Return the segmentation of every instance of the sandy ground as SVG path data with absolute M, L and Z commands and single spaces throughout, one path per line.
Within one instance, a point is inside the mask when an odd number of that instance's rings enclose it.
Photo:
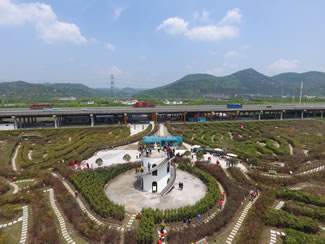
M 188 205 L 193 205 L 206 195 L 207 189 L 206 185 L 198 178 L 186 172 L 177 169 L 177 174 L 175 183 L 175 187 L 171 192 L 164 196 L 162 196 L 158 193 L 143 192 L 140 188 L 140 181 L 136 175 L 134 170 L 131 170 L 113 180 L 107 187 L 105 191 L 107 195 L 113 202 L 124 205 L 127 211 L 136 213 L 142 209 L 147 207 L 163 209 L 176 208 Z M 182 191 L 178 189 L 178 184 L 180 181 L 184 183 L 184 188 Z

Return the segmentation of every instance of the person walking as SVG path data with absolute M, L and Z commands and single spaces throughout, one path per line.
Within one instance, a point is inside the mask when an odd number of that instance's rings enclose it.
M 223 192 L 222 195 L 222 200 L 226 199 L 225 198 L 225 192 Z
M 200 222 L 201 218 L 200 214 L 198 214 L 197 217 L 198 222 Z
M 149 163 L 148 161 L 148 171 L 150 171 L 151 165 L 150 161 Z
M 142 174 L 144 171 L 144 166 L 142 164 L 141 169 Z
M 220 210 L 222 210 L 222 206 L 223 202 L 220 198 L 219 202 L 219 206 Z

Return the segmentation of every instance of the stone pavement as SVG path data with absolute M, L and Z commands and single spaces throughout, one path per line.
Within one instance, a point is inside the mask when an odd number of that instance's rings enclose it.
M 9 227 L 17 223 L 22 221 L 23 219 L 23 217 L 22 217 L 18 218 L 18 219 L 8 223 L 4 224 L 0 224 L 0 230 L 2 228 Z
M 15 184 L 10 182 L 9 184 L 13 187 L 14 187 L 14 191 L 13 194 L 15 194 L 19 191 L 19 187 Z
M 270 231 L 270 244 L 274 244 L 276 243 L 277 235 L 280 235 L 285 236 L 285 234 L 286 233 L 277 231 L 271 230 Z
M 280 210 L 283 206 L 285 203 L 286 202 L 281 201 L 276 205 L 275 209 L 278 210 Z
M 242 224 L 249 210 L 258 198 L 260 196 L 257 196 L 254 200 L 249 202 L 244 209 L 235 226 L 229 235 L 226 241 L 226 244 L 231 244 L 236 235 Z
M 23 209 L 22 226 L 22 229 L 20 241 L 21 244 L 26 243 L 27 238 L 28 226 L 28 206 L 24 206 L 22 207 Z
M 66 226 L 64 219 L 61 214 L 55 203 L 54 194 L 53 189 L 48 189 L 50 190 L 45 190 L 49 192 L 50 198 L 50 202 L 51 206 L 53 209 L 59 221 L 61 232 L 65 240 L 68 244 L 75 244 L 75 243 L 72 239 L 70 235 L 69 235 L 67 231 Z

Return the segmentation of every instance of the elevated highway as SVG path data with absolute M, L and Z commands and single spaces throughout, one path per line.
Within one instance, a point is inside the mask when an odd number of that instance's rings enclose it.
M 115 116 L 118 121 L 119 117 L 125 125 L 126 124 L 129 116 L 141 116 L 145 115 L 149 117 L 149 119 L 156 122 L 163 117 L 169 116 L 168 118 L 177 116 L 177 120 L 185 122 L 187 121 L 187 115 L 193 113 L 202 113 L 206 116 L 207 120 L 225 119 L 233 119 L 249 117 L 253 116 L 254 119 L 261 119 L 270 115 L 274 115 L 275 118 L 282 119 L 286 116 L 297 118 L 301 118 L 313 116 L 322 117 L 325 110 L 325 104 L 269 104 L 267 105 L 243 105 L 242 108 L 229 109 L 224 105 L 181 106 L 158 106 L 151 108 L 117 107 L 86 107 L 88 108 L 74 107 L 58 108 L 38 110 L 26 108 L 17 108 L 0 109 L 0 120 L 8 119 L 14 122 L 16 128 L 19 128 L 21 123 L 32 123 L 37 121 L 37 118 L 48 117 L 53 118 L 55 127 L 58 127 L 60 123 L 68 117 L 70 118 L 77 117 L 88 117 L 90 125 L 94 126 L 97 117 L 104 116 Z

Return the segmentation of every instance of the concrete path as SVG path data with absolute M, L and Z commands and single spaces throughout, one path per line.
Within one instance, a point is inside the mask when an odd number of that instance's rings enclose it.
M 46 190 L 49 192 L 50 200 L 51 207 L 52 207 L 59 221 L 61 232 L 65 240 L 68 244 L 75 244 L 75 243 L 72 239 L 70 235 L 69 235 L 67 231 L 66 226 L 64 219 L 61 214 L 55 203 L 54 194 L 54 193 L 53 189 L 48 189 L 50 190 Z
M 275 244 L 277 240 L 277 235 L 283 236 L 287 235 L 283 232 L 276 231 L 274 230 L 270 230 L 270 244 Z
M 82 211 L 82 212 L 86 213 L 89 218 L 93 221 L 97 223 L 95 224 L 102 225 L 103 225 L 103 222 L 102 222 L 95 217 L 87 210 L 85 206 L 79 198 L 76 198 L 76 200 L 78 204 Z M 63 184 L 71 195 L 74 196 L 75 196 L 74 192 L 73 191 L 69 185 L 65 180 L 63 180 L 59 179 L 61 180 Z M 57 177 L 57 175 L 53 173 L 51 174 L 56 177 Z
M 289 178 L 295 176 L 310 174 L 318 172 L 325 169 L 325 165 L 322 166 L 306 171 L 296 174 L 292 175 L 276 175 L 265 173 L 261 173 L 261 175 L 271 177 L 278 178 L 276 177 L 281 178 Z
M 285 202 L 284 201 L 280 201 L 276 206 L 275 209 L 278 210 L 279 210 L 284 206 Z
M 27 242 L 28 223 L 28 206 L 24 206 L 22 207 L 23 209 L 22 226 L 22 230 L 21 234 L 20 243 L 22 244 Z
M 240 228 L 249 210 L 258 198 L 260 196 L 257 196 L 254 200 L 249 202 L 244 209 L 242 213 L 237 221 L 236 225 L 235 226 L 229 235 L 226 241 L 226 244 L 231 244 L 236 235 Z
M 130 136 L 136 135 L 137 134 L 145 130 L 149 125 L 150 124 L 129 124 L 128 126 L 130 129 Z
M 13 194 L 15 194 L 19 191 L 19 187 L 15 184 L 10 182 L 9 184 L 13 187 L 14 187 L 14 191 Z
M 2 228 L 9 227 L 17 223 L 18 223 L 23 220 L 23 217 L 22 217 L 18 218 L 18 219 L 8 223 L 4 224 L 0 224 L 0 230 Z
M 12 165 L 13 171 L 17 171 L 16 164 L 16 160 L 19 149 L 21 145 L 19 144 L 16 148 L 14 155 L 12 159 Z

